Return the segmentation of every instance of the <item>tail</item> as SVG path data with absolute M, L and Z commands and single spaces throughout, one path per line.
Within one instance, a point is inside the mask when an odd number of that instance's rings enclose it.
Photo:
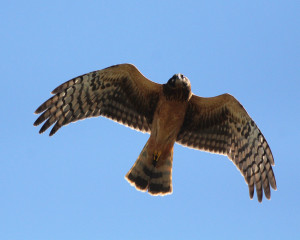
M 148 191 L 149 194 L 154 195 L 166 195 L 172 193 L 172 171 L 173 151 L 173 147 L 168 153 L 164 154 L 153 154 L 149 153 L 148 146 L 148 142 L 147 142 L 135 163 L 126 175 L 125 178 L 129 183 L 137 189 L 141 191 Z

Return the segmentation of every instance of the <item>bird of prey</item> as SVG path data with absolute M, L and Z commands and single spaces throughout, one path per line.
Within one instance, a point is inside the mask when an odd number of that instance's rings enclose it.
M 39 132 L 42 133 L 54 124 L 49 136 L 53 135 L 63 126 L 75 121 L 91 117 L 104 116 L 136 130 L 151 133 L 149 138 L 133 166 L 125 176 L 128 182 L 139 190 L 146 191 L 152 195 L 164 195 L 172 193 L 172 168 L 174 143 L 200 150 L 225 155 L 236 165 L 248 185 L 250 198 L 252 199 L 256 187 L 258 202 L 262 201 L 264 191 L 266 198 L 271 199 L 270 185 L 275 191 L 277 189 L 275 177 L 272 168 L 274 161 L 269 145 L 260 130 L 241 104 L 231 95 L 225 94 L 209 98 L 200 97 L 192 93 L 189 79 L 181 74 L 175 74 L 164 84 L 160 84 L 150 81 L 132 64 L 119 64 L 100 70 L 91 72 L 74 78 L 60 85 L 52 91 L 53 96 L 42 104 L 34 113 L 38 114 L 42 113 L 34 123 L 35 127 L 46 120 Z

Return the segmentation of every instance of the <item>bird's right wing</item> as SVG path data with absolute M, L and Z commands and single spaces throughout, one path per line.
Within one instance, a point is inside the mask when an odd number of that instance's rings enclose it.
M 79 76 L 66 82 L 54 89 L 52 93 L 55 95 L 42 104 L 34 113 L 38 114 L 42 113 L 33 125 L 37 126 L 46 120 L 40 131 L 41 134 L 53 124 L 55 124 L 49 135 L 54 135 L 59 128 L 72 122 L 90 117 L 104 116 L 137 130 L 145 132 L 150 132 L 154 113 L 160 95 L 162 91 L 162 85 L 153 82 L 144 77 L 134 65 L 128 64 L 120 64 Z

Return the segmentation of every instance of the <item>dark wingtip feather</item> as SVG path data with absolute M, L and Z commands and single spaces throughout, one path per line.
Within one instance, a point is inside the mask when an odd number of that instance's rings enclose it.
M 41 113 L 51 106 L 53 103 L 54 102 L 58 100 L 58 96 L 53 96 L 50 98 L 42 104 L 36 109 L 35 114 L 39 114 Z
M 269 192 L 268 196 L 266 193 L 265 195 L 268 200 L 272 199 L 271 198 L 271 194 Z
M 40 114 L 41 113 L 46 109 L 44 105 L 46 104 L 44 103 L 38 107 L 35 111 L 34 113 L 36 114 Z
M 270 180 L 271 187 L 275 190 L 277 190 L 277 186 L 275 176 L 274 178 L 271 182 Z
M 36 126 L 40 125 L 44 120 L 41 119 L 42 114 L 39 118 L 37 118 L 33 125 Z
M 72 79 L 68 81 L 61 84 L 54 89 L 54 90 L 50 93 L 54 95 L 55 94 L 59 93 L 69 86 L 69 83 L 74 80 Z
M 34 123 L 34 126 L 37 126 L 46 120 L 48 117 L 47 115 L 50 115 L 46 112 L 48 111 L 46 111 L 38 117 Z
M 53 123 L 50 123 L 50 119 L 48 119 L 44 124 L 40 130 L 39 133 L 41 134 L 47 130 Z
M 38 120 L 40 119 L 38 118 L 33 124 L 34 126 L 38 126 L 40 123 Z
M 262 194 L 261 194 L 257 196 L 259 202 L 261 203 L 262 201 L 262 197 L 263 199 Z
M 256 193 L 258 201 L 261 203 L 263 198 L 263 192 L 262 188 L 257 188 L 257 184 L 256 187 Z
M 62 91 L 63 87 L 63 85 L 64 85 L 66 84 L 61 84 L 61 85 L 55 88 L 51 93 L 52 94 L 56 94 Z
M 269 187 L 264 188 L 265 197 L 269 200 L 271 197 L 271 193 L 269 185 L 267 186 Z
M 63 83 L 54 89 L 51 93 L 52 94 L 57 94 L 63 91 L 73 85 L 77 83 L 77 82 L 80 83 L 82 82 L 82 77 L 86 75 L 86 74 L 79 76 L 72 79 L 64 83 Z
M 39 130 L 39 134 L 41 134 L 45 132 L 46 130 L 43 124 L 43 127 Z
M 57 122 L 51 130 L 49 134 L 49 136 L 52 136 L 63 126 L 58 123 L 60 122 Z
M 254 186 L 253 185 L 249 185 L 249 194 L 251 201 L 253 199 L 254 193 Z

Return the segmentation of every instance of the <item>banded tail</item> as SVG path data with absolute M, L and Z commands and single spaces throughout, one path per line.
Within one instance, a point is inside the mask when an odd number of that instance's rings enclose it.
M 173 147 L 168 153 L 164 154 L 155 154 L 151 154 L 148 148 L 148 142 L 147 142 L 135 163 L 126 175 L 125 178 L 129 183 L 137 189 L 141 191 L 148 191 L 149 194 L 154 195 L 166 195 L 172 193 L 172 173 L 173 151 Z

